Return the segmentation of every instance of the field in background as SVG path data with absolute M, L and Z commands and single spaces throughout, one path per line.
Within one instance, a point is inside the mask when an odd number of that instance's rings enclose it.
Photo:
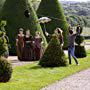
M 84 27 L 83 30 L 82 35 L 86 36 L 90 36 L 90 28 L 86 27 Z M 73 27 L 73 28 L 76 33 L 76 27 Z
M 83 31 L 83 35 L 86 36 L 90 36 L 90 28 L 86 27 L 87 28 L 84 27 Z

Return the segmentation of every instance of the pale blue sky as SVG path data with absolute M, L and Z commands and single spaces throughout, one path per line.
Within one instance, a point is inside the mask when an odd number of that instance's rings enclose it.
M 59 0 L 62 1 L 74 1 L 83 2 L 90 1 L 90 0 Z

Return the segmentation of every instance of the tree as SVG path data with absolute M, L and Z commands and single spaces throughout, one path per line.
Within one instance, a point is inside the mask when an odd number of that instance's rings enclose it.
M 66 20 L 66 18 L 64 14 L 64 12 L 61 5 L 58 0 L 41 0 L 41 2 L 37 11 L 37 14 L 39 18 L 43 16 L 44 16 L 48 17 L 52 19 L 52 21 L 46 24 L 46 29 L 47 29 L 49 33 L 53 34 L 55 29 L 58 27 L 62 29 L 63 30 L 64 40 L 64 47 L 66 47 L 68 42 L 67 43 L 68 39 L 67 41 L 68 31 L 68 24 Z M 42 27 L 43 29 L 43 26 Z
M 65 57 L 65 55 L 63 51 L 62 46 L 61 47 L 60 42 L 57 36 L 55 35 L 53 35 L 51 41 L 50 41 L 48 46 L 44 54 L 41 59 L 40 58 L 39 65 L 41 65 L 43 67 L 54 67 L 63 66 L 67 66 L 67 61 Z
M 28 0 L 13 0 L 9 1 L 11 0 L 6 0 L 3 6 L 2 11 L 0 16 L 2 17 L 0 18 L 7 21 L 6 31 L 8 36 L 9 36 L 11 48 L 10 50 L 10 54 L 15 55 L 16 51 L 15 50 L 15 40 L 18 33 L 18 29 L 21 28 L 23 28 L 25 30 L 30 29 L 32 35 L 34 36 L 36 31 L 40 31 L 41 34 L 43 39 L 44 45 L 45 47 L 47 43 L 42 31 L 42 30 L 39 23 L 38 24 L 38 19 L 36 14 L 33 8 L 32 7 L 31 2 Z M 26 11 L 27 15 L 29 14 L 28 18 L 25 13 Z

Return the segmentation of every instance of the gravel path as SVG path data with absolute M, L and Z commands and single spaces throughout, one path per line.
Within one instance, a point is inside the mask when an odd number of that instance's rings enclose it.
M 9 56 L 8 61 L 10 61 L 11 62 L 13 67 L 20 66 L 32 63 L 34 62 L 30 62 L 20 61 L 17 59 L 17 56 Z
M 22 62 L 17 59 L 17 56 L 9 56 L 8 60 L 11 62 L 13 67 L 18 66 L 24 65 L 27 64 L 34 63 L 32 62 L 23 62 L 22 60 Z M 90 42 L 86 42 L 86 46 L 85 44 L 86 50 L 90 49 Z M 65 54 L 67 54 L 67 51 L 65 51 Z
M 55 83 L 41 89 L 42 90 L 90 90 L 90 69 L 87 70 L 83 71 L 82 71 L 78 73 L 68 77 L 68 78 L 63 79 L 62 81 L 58 81 Z M 90 42 L 86 42 L 86 43 L 85 47 L 87 51 L 88 50 L 90 49 Z M 67 51 L 65 51 L 65 54 L 67 54 Z
M 45 87 L 42 89 L 40 90 L 90 90 L 90 69 L 87 70 L 83 71 L 82 71 L 69 77 L 64 79 L 61 81 L 59 81 L 55 83 L 50 85 L 51 86 Z M 13 67 L 20 66 L 32 63 L 34 62 L 23 62 L 22 60 L 22 62 L 18 60 L 16 56 L 11 57 L 11 55 L 8 59 L 12 64 Z M 85 44 L 87 45 L 85 46 L 87 51 L 89 48 L 90 50 L 90 42 Z M 67 54 L 67 51 L 65 51 L 65 54 Z
M 69 78 L 66 78 L 61 81 L 59 81 L 49 86 L 42 89 L 40 90 L 90 90 L 90 69 L 87 70 L 83 71 L 82 71 L 78 73 L 68 77 Z

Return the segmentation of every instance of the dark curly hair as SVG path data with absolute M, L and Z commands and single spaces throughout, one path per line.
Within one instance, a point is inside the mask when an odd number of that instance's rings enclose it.
M 73 34 L 73 30 L 69 30 L 69 33 L 72 34 Z

